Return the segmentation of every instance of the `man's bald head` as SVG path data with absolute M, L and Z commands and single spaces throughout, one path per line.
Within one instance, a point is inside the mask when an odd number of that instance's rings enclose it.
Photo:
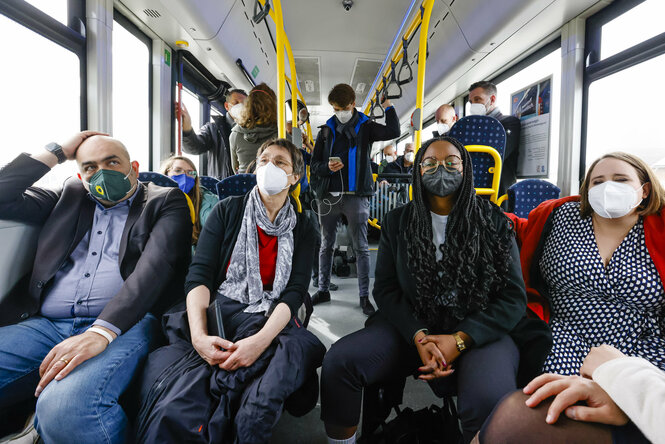
M 383 148 L 383 154 L 386 156 L 394 156 L 396 152 L 395 147 L 392 145 L 388 145 Z
M 444 104 L 438 108 L 435 115 L 435 119 L 437 123 L 446 123 L 451 127 L 457 119 L 454 107 L 448 104 Z
M 79 166 L 80 175 L 84 182 L 84 188 L 89 189 L 88 183 L 94 174 L 101 170 L 112 170 L 117 171 L 127 176 L 133 186 L 135 186 L 138 179 L 139 166 L 137 161 L 131 162 L 129 153 L 126 147 L 119 141 L 108 136 L 95 135 L 84 140 L 76 151 L 76 160 Z
M 128 150 L 122 142 L 109 136 L 95 135 L 84 140 L 76 151 L 76 159 L 79 164 L 80 165 L 91 156 L 95 157 L 95 153 L 102 151 L 105 152 L 112 152 L 119 157 L 121 157 L 129 163 L 131 159 Z

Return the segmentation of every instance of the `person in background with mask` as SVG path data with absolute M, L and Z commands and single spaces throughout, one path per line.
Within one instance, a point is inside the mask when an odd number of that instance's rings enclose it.
M 447 392 L 456 389 L 459 415 L 466 444 L 471 440 L 499 400 L 517 388 L 518 367 L 521 380 L 528 380 L 539 373 L 549 342 L 534 353 L 524 340 L 548 329 L 543 321 L 526 319 L 526 296 L 520 268 L 519 253 L 510 221 L 496 205 L 475 195 L 470 154 L 457 140 L 445 137 L 426 141 L 416 155 L 412 174 L 413 201 L 390 212 L 383 218 L 373 293 L 378 306 L 378 312 L 368 319 L 364 328 L 337 341 L 325 355 L 321 377 L 321 413 L 330 442 L 352 444 L 359 419 L 363 387 L 415 375 Z
M 301 150 L 286 139 L 274 139 L 262 144 L 256 155 L 257 185 L 248 194 L 224 199 L 213 210 L 201 233 L 200 241 L 188 273 L 185 288 L 187 292 L 186 312 L 180 306 L 170 312 L 166 325 L 179 327 L 164 329 L 170 344 L 155 351 L 149 358 L 144 375 L 142 393 L 149 393 L 154 383 L 160 391 L 143 400 L 146 411 L 140 415 L 137 442 L 157 443 L 162 442 L 269 442 L 273 426 L 277 423 L 286 399 L 307 381 L 318 383 L 316 370 L 321 364 L 325 350 L 322 343 L 300 323 L 297 313 L 309 286 L 312 248 L 315 232 L 311 219 L 296 210 L 289 193 L 297 184 L 304 171 Z M 213 301 L 218 304 L 225 332 L 214 334 L 205 311 Z M 315 407 L 319 388 L 315 385 L 309 409 Z M 168 377 L 160 376 L 168 366 Z
M 310 171 L 311 186 L 316 195 L 320 220 L 322 240 L 319 261 L 319 291 L 311 298 L 314 304 L 330 301 L 329 285 L 332 268 L 333 253 L 338 219 L 343 213 L 346 217 L 357 259 L 360 305 L 366 316 L 374 313 L 374 308 L 369 300 L 369 275 L 370 263 L 367 236 L 367 223 L 369 215 L 369 199 L 374 193 L 374 185 L 370 155 L 372 142 L 397 139 L 400 134 L 399 120 L 390 100 L 385 99 L 381 105 L 385 110 L 386 126 L 372 121 L 368 116 L 355 110 L 355 91 L 349 84 L 338 84 L 329 92 L 328 100 L 336 113 L 320 129 L 315 143 Z
M 415 151 L 413 143 L 406 143 L 405 148 L 404 155 L 400 156 L 393 162 L 389 163 L 386 167 L 383 172 L 393 174 L 410 174 L 413 167 L 413 162 L 415 158 Z
M 384 147 L 382 151 L 384 157 L 381 161 L 379 165 L 379 175 L 385 170 L 387 166 L 394 162 L 396 159 L 396 151 L 395 146 L 391 144 Z
M 521 245 L 521 257 L 525 281 L 532 304 L 540 304 L 543 317 L 548 317 L 553 337 L 553 347 L 544 365 L 543 371 L 563 375 L 578 375 L 584 358 L 592 347 L 608 344 L 631 356 L 638 356 L 665 370 L 665 274 L 665 211 L 665 191 L 647 164 L 637 157 L 628 153 L 614 152 L 603 156 L 591 163 L 578 195 L 544 202 L 530 213 L 528 220 L 514 218 Z
M 262 83 L 252 88 L 240 114 L 238 124 L 233 127 L 229 140 L 230 144 L 231 160 L 234 173 L 244 173 L 251 162 L 255 160 L 257 151 L 263 143 L 277 137 L 277 105 L 275 92 L 266 84 Z
M 451 128 L 458 119 L 458 117 L 453 106 L 448 104 L 444 104 L 438 108 L 435 114 L 436 127 L 437 129 L 433 133 L 433 137 L 438 137 L 446 135 Z
M 188 154 L 197 155 L 207 154 L 207 166 L 204 175 L 211 176 L 221 180 L 233 174 L 230 150 L 229 138 L 233 127 L 239 119 L 243 108 L 243 103 L 247 96 L 246 91 L 239 89 L 232 89 L 226 93 L 224 107 L 227 113 L 223 116 L 212 115 L 213 122 L 206 123 L 200 130 L 199 134 L 195 133 L 192 126 L 191 118 L 184 104 L 181 104 L 183 136 L 183 151 Z
M 486 81 L 481 81 L 472 84 L 469 88 L 469 102 L 467 115 L 487 115 L 496 119 L 501 123 L 505 130 L 506 134 L 506 144 L 503 156 L 503 162 L 498 195 L 500 196 L 504 195 L 509 187 L 516 182 L 516 175 L 519 152 L 519 148 L 521 128 L 520 120 L 516 117 L 502 114 L 496 104 L 497 87 L 492 82 Z
M 192 245 L 195 246 L 198 242 L 199 235 L 204 224 L 210 212 L 219 200 L 218 196 L 201 185 L 195 166 L 191 159 L 183 156 L 171 156 L 162 163 L 161 169 L 161 173 L 168 176 L 177 182 L 180 190 L 187 194 L 191 201 L 196 215 L 196 220 L 193 227 L 192 238 Z
M 192 226 L 187 202 L 180 190 L 138 182 L 138 166 L 121 142 L 93 131 L 83 131 L 63 144 L 51 143 L 33 155 L 22 154 L 0 170 L 0 212 L 3 218 L 41 226 L 41 230 L 31 277 L 27 288 L 3 300 L 0 307 L 0 417 L 4 420 L 14 404 L 37 396 L 35 426 L 44 442 L 123 443 L 129 438 L 128 419 L 118 401 L 151 349 L 160 341 L 158 317 L 164 310 L 182 298 L 185 272 L 190 259 Z M 79 168 L 79 178 L 68 178 L 60 191 L 31 186 L 58 164 L 75 159 Z

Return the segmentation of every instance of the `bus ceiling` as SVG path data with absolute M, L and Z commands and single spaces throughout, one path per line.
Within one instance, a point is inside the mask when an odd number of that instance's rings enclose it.
M 300 89 L 308 103 L 312 117 L 312 126 L 318 126 L 332 112 L 327 103 L 327 93 L 336 83 L 350 83 L 358 94 L 357 106 L 367 104 L 383 76 L 391 66 L 390 59 L 401 50 L 402 35 L 398 35 L 400 24 L 404 22 L 408 25 L 421 11 L 418 1 L 413 9 L 405 0 L 355 0 L 348 11 L 341 1 L 284 0 L 282 4 L 285 30 L 293 48 Z M 448 102 L 463 93 L 471 82 L 491 76 L 513 61 L 534 50 L 533 42 L 555 39 L 562 25 L 596 4 L 607 4 L 607 0 L 435 0 L 428 32 L 428 55 L 423 116 L 431 115 L 438 104 Z M 122 0 L 122 4 L 162 39 L 173 47 L 176 40 L 186 40 L 189 44 L 188 50 L 220 80 L 226 80 L 234 86 L 248 89 L 252 86 L 235 62 L 239 57 L 256 83 L 265 82 L 276 89 L 275 23 L 269 18 L 258 23 L 253 22 L 256 0 L 182 2 L 178 0 Z M 402 121 L 408 118 L 416 107 L 416 79 L 402 86 L 402 96 L 393 101 Z M 417 68 L 418 41 L 414 38 L 408 48 L 409 62 L 415 74 Z M 391 54 L 387 54 L 393 42 L 397 42 Z M 378 69 L 387 58 L 382 74 Z M 313 58 L 317 69 L 312 69 Z

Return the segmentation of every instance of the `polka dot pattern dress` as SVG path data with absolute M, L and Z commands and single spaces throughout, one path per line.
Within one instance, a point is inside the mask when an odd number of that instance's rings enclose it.
M 609 263 L 605 268 L 596 243 L 591 217 L 581 219 L 579 213 L 579 202 L 570 202 L 561 206 L 554 215 L 553 228 L 547 239 L 539 265 L 550 292 L 551 312 L 550 325 L 553 336 L 553 346 L 542 371 L 567 375 L 578 374 L 584 358 L 593 346 L 608 344 L 631 356 L 640 356 L 665 371 L 665 291 L 659 275 L 646 247 L 642 217 L 635 225 L 613 254 Z

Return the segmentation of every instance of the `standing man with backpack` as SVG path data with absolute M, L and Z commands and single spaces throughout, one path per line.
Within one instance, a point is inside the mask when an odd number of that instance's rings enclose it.
M 311 186 L 316 195 L 321 227 L 321 246 L 319 258 L 319 269 L 318 290 L 312 298 L 313 304 L 330 301 L 329 287 L 333 256 L 333 250 L 338 218 L 343 214 L 348 221 L 348 227 L 356 254 L 360 304 L 364 314 L 369 315 L 375 311 L 369 299 L 369 251 L 367 237 L 367 221 L 369 217 L 369 201 L 374 192 L 370 155 L 372 142 L 396 139 L 400 134 L 399 120 L 395 110 L 389 100 L 384 100 L 382 106 L 385 110 L 386 124 L 382 125 L 370 120 L 368 116 L 356 110 L 355 93 L 349 84 L 338 84 L 329 92 L 328 100 L 336 113 L 320 129 L 312 155 L 310 176 Z

